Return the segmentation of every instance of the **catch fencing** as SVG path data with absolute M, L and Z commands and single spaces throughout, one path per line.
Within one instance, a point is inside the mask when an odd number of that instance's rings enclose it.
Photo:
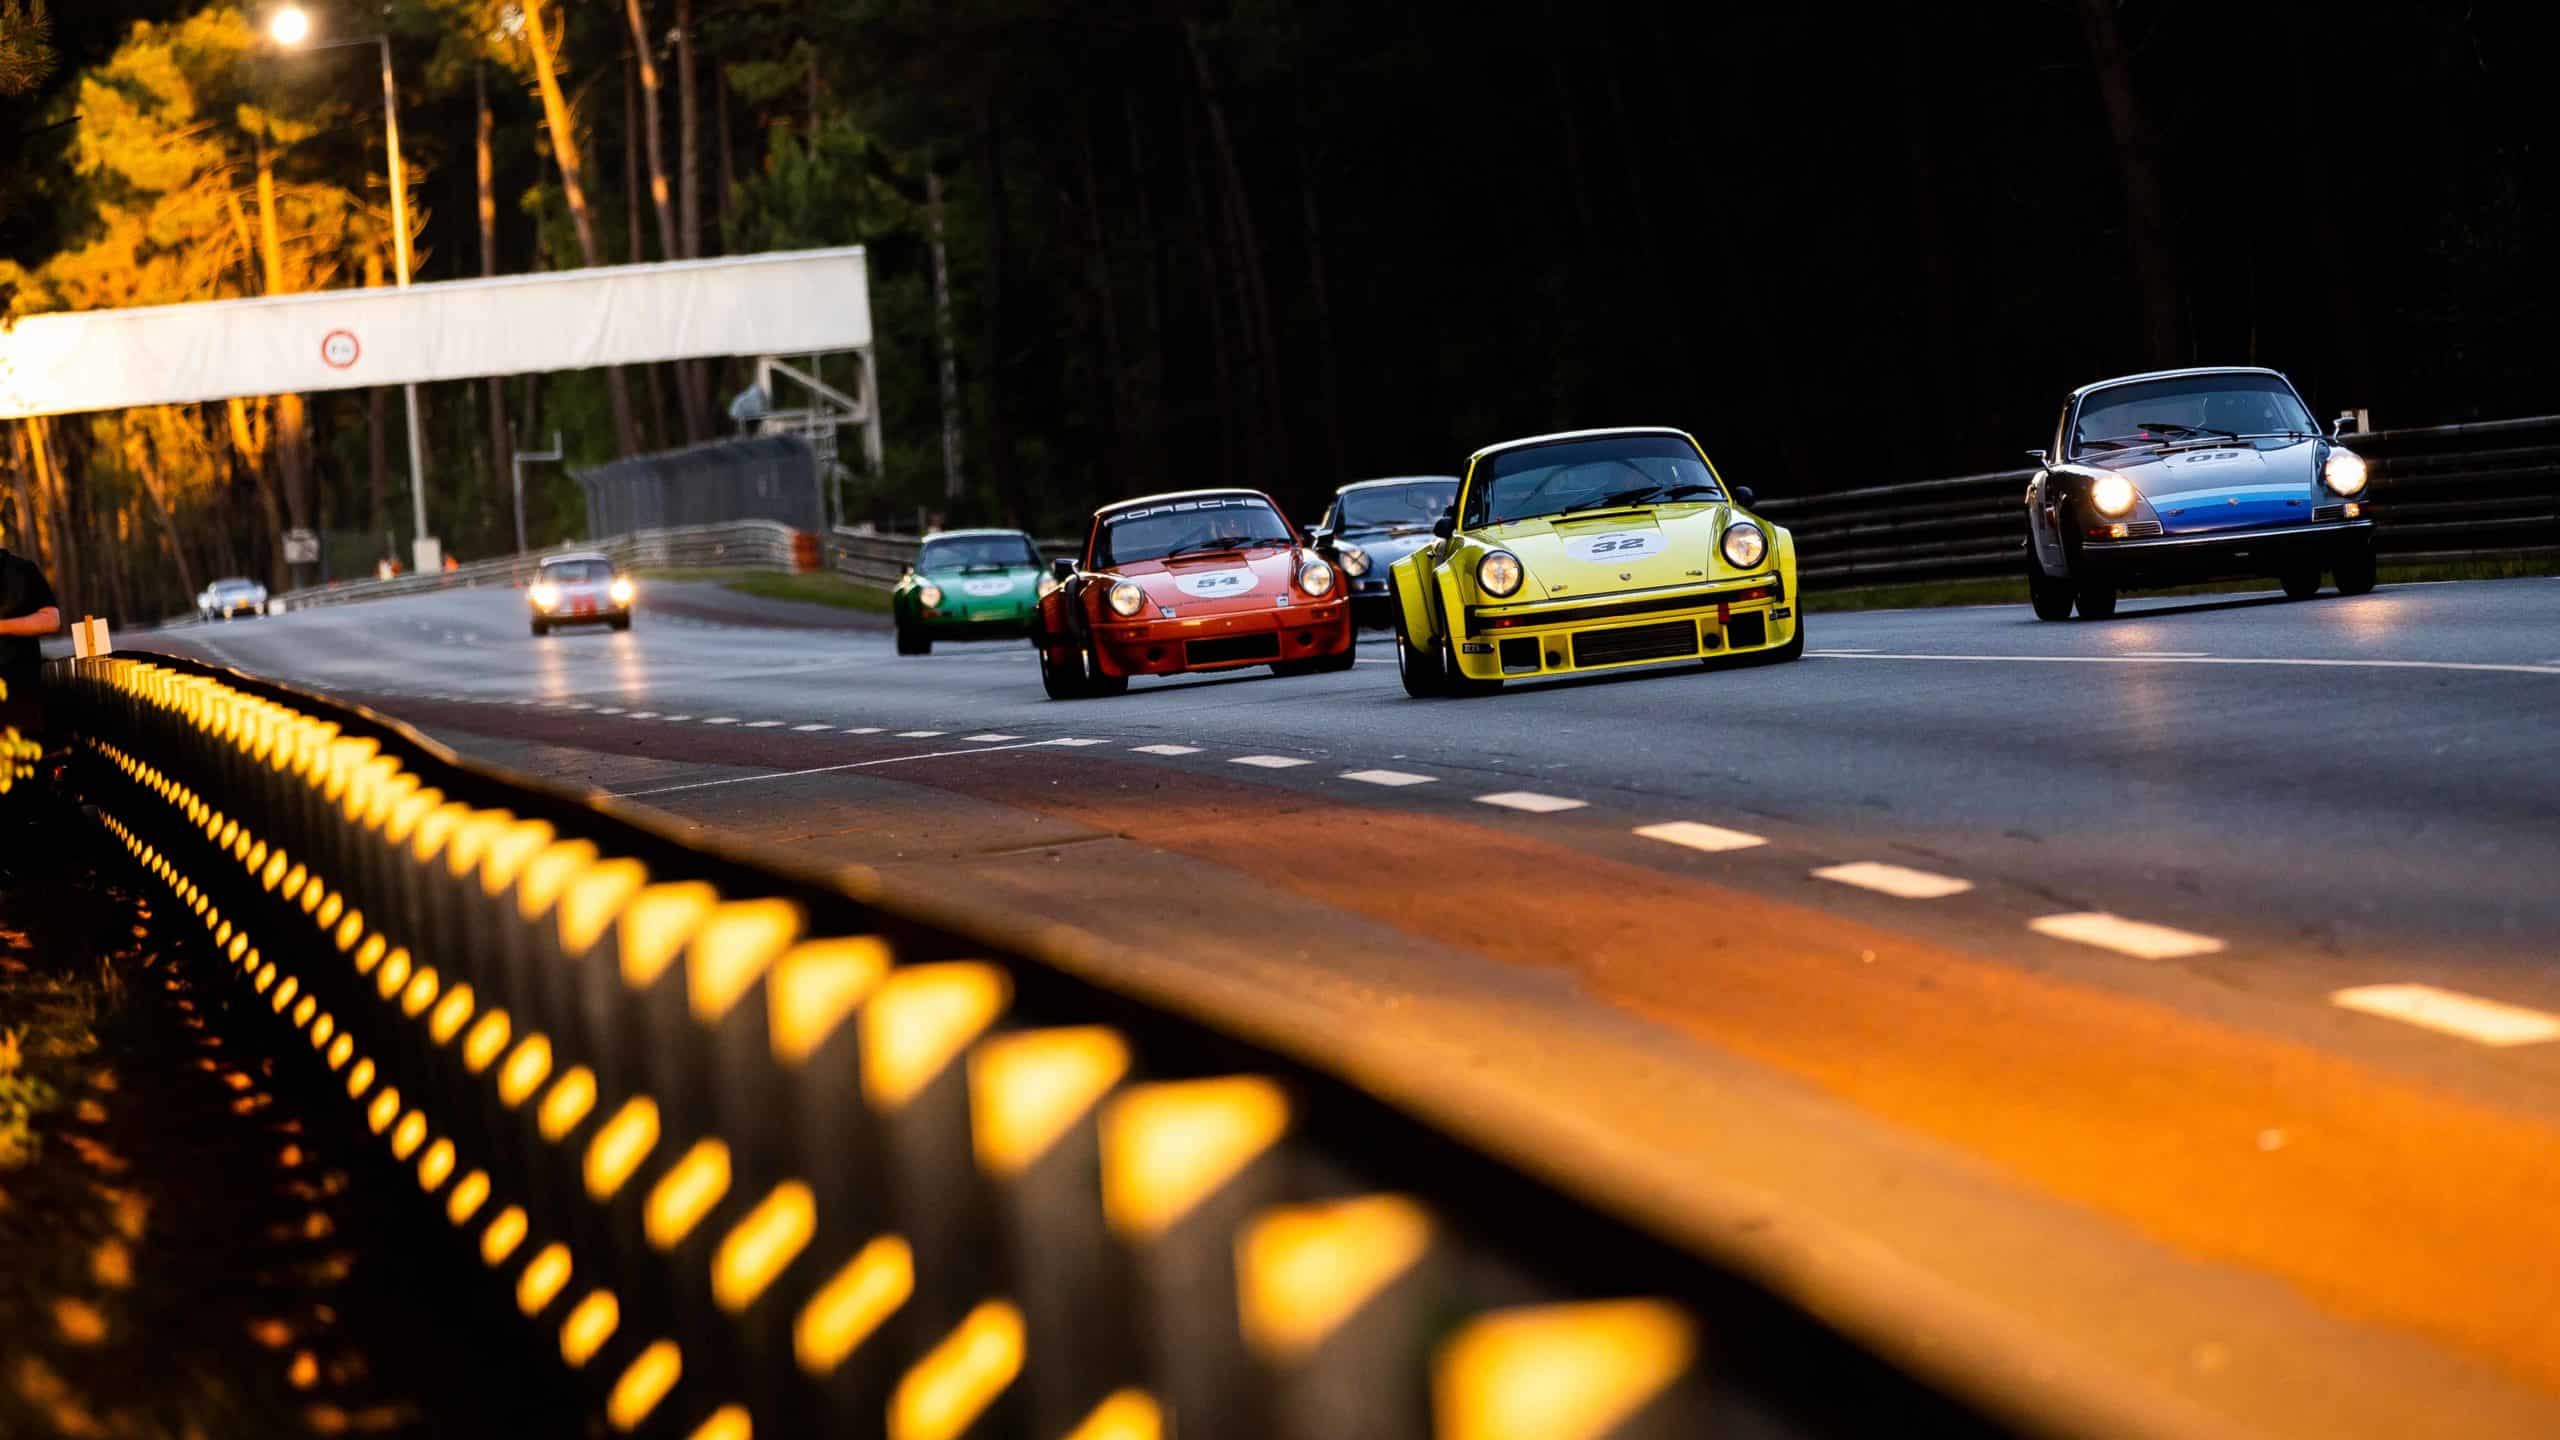
M 2377 546 L 2384 560 L 2429 562 L 2560 552 L 2560 416 L 2380 431 L 2345 437 L 2345 443 L 2368 461 Z M 1800 583 L 1812 590 L 1895 583 L 2020 575 L 2025 565 L 2023 496 L 2034 469 L 2020 469 L 1766 501 L 1756 508 L 1793 531 L 1798 541 Z
M 573 472 L 586 497 L 589 536 L 713 525 L 751 519 L 769 520 L 814 533 L 827 528 L 828 505 L 819 458 L 808 441 L 796 435 L 767 435 L 715 441 L 654 454 L 633 456 Z
M 235 1035 L 344 1097 L 343 1129 L 380 1149 L 380 1179 L 417 1191 L 415 1243 L 486 1279 L 489 1310 L 567 1369 L 611 1432 L 708 1440 L 785 1437 L 1353 1440 L 2003 1434 L 1986 1409 L 1956 1402 L 1713 1260 L 1656 1239 L 1330 1076 L 1098 982 L 1092 956 L 1028 918 L 932 918 L 867 875 L 799 873 L 689 840 L 602 801 L 508 779 L 368 712 L 187 660 L 128 655 L 58 662 L 49 679 L 81 796 L 106 830 L 204 931 L 203 960 L 244 988 L 263 1033 Z M 1925 1337 L 1902 1336 L 1909 1352 L 1947 1366 Z

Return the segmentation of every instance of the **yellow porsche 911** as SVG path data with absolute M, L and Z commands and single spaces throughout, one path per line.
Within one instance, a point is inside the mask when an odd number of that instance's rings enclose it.
M 1438 540 L 1393 564 L 1390 574 L 1400 673 L 1409 695 L 1424 697 L 1484 693 L 1509 680 L 1582 673 L 1654 663 L 1760 656 L 1772 661 L 1794 660 L 1804 651 L 1792 535 L 1750 514 L 1751 491 L 1725 485 L 1692 435 L 1669 428 L 1624 428 L 1547 435 L 1497 444 L 1472 456 L 1455 506 L 1434 527 Z

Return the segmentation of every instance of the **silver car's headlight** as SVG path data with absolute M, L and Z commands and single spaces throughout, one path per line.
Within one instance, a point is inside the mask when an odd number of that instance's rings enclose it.
M 531 587 L 530 597 L 534 605 L 544 610 L 550 610 L 559 603 L 560 595 L 556 586 L 549 583 L 539 583 Z
M 1113 611 L 1123 617 L 1134 617 L 1144 609 L 1146 599 L 1144 589 L 1135 583 L 1123 580 L 1113 585 L 1108 593 L 1108 604 Z
M 1365 551 L 1356 546 L 1346 544 L 1339 547 L 1337 553 L 1343 570 L 1354 579 L 1366 575 L 1371 567 L 1371 559 Z
M 1483 556 L 1477 568 L 1477 583 L 1486 594 L 1499 598 L 1509 597 L 1520 589 L 1524 579 L 1524 570 L 1517 558 L 1506 551 L 1494 550 Z
M 919 587 L 918 594 L 921 601 L 927 608 L 940 607 L 945 595 L 938 585 L 926 582 Z
M 1308 557 L 1299 566 L 1296 575 L 1297 584 L 1307 595 L 1319 597 L 1326 595 L 1335 587 L 1335 577 L 1333 567 L 1320 558 Z
M 1724 558 L 1735 567 L 1747 570 L 1758 566 L 1768 553 L 1767 536 L 1760 526 L 1750 521 L 1739 521 L 1724 530 L 1720 545 Z
M 2121 517 L 2133 509 L 2137 496 L 2131 483 L 2119 475 L 2110 474 L 2101 478 L 2092 488 L 2090 494 L 2091 505 L 2102 515 L 2111 518 Z
M 2346 449 L 2333 449 L 2323 466 L 2323 478 L 2328 488 L 2339 495 L 2353 497 L 2365 491 L 2369 478 L 2367 464 L 2361 457 Z
M 610 583 L 608 594 L 611 601 L 615 604 L 628 607 L 635 600 L 636 589 L 632 580 L 627 577 L 618 577 Z

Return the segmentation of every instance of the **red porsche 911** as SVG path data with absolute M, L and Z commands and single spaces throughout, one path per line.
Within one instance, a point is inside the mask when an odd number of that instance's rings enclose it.
M 1061 560 L 1043 581 L 1032 635 L 1047 695 L 1058 700 L 1123 693 L 1132 675 L 1166 675 L 1267 665 L 1281 675 L 1350 669 L 1355 661 L 1354 632 L 1343 577 L 1335 565 L 1308 549 L 1270 496 L 1251 490 L 1202 490 L 1131 499 L 1097 510 L 1081 563 Z

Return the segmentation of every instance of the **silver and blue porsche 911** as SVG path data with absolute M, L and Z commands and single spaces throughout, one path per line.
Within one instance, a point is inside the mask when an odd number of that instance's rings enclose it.
M 2029 583 L 2035 614 L 2046 620 L 2111 616 L 2120 591 L 2226 578 L 2273 577 L 2296 600 L 2317 594 L 2326 571 L 2342 595 L 2366 594 L 2377 583 L 2372 513 L 2364 461 L 2317 426 L 2299 393 L 2284 375 L 2267 368 L 2221 367 L 2151 373 L 2098 382 L 2071 393 L 2063 408 L 2051 450 L 2030 451 L 2039 467 L 2026 492 Z
M 1453 505 L 1461 481 L 1455 476 L 1415 476 L 1358 481 L 1341 487 L 1309 536 L 1311 548 L 1340 567 L 1348 579 L 1356 623 L 1385 626 L 1391 620 L 1388 575 L 1393 565 L 1415 550 L 1436 540 L 1432 527 Z

